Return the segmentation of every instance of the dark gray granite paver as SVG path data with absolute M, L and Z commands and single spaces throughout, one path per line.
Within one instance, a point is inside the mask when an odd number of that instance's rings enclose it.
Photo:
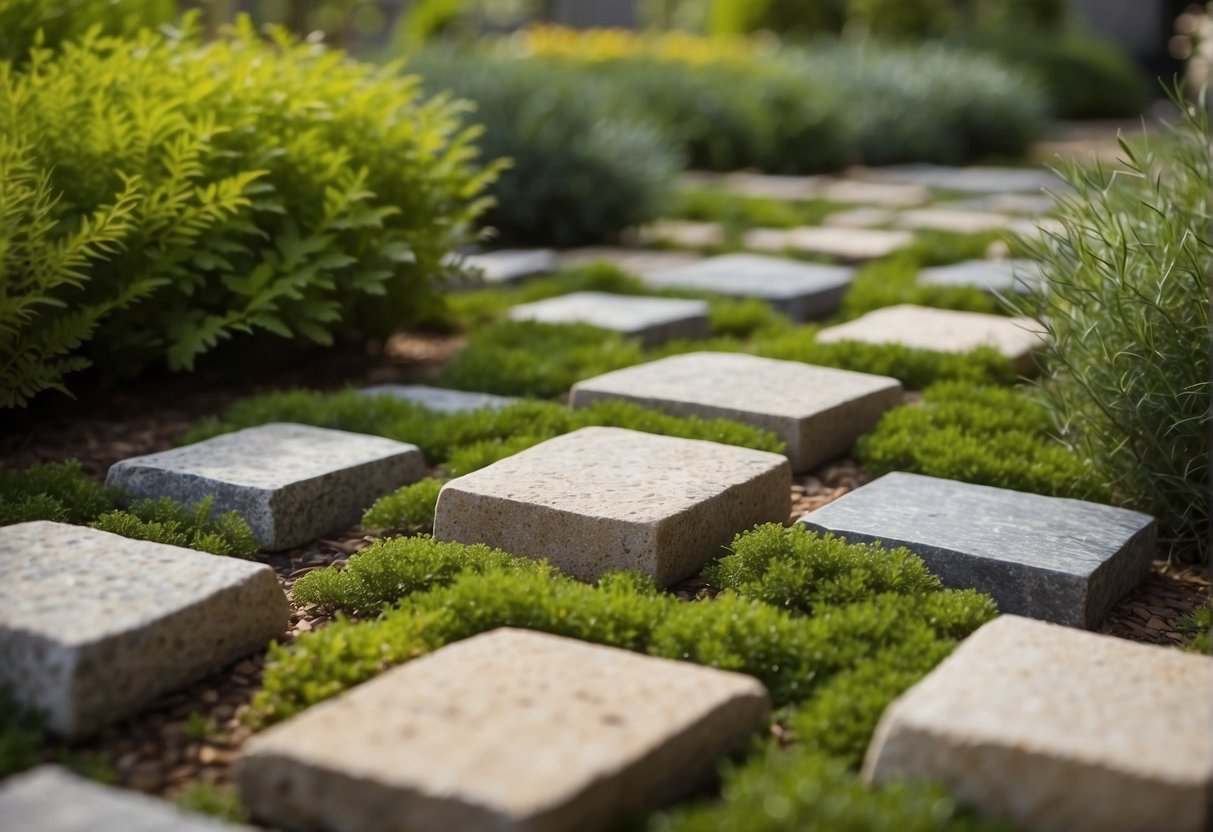
M 434 411 L 446 413 L 463 412 L 485 408 L 500 409 L 515 403 L 518 399 L 485 393 L 457 390 L 421 385 L 385 384 L 364 388 L 359 392 L 374 396 L 390 396 L 397 399 L 413 402 Z
M 917 277 L 918 282 L 926 285 L 974 287 L 989 293 L 1004 294 L 1029 292 L 1036 288 L 1043 278 L 1039 264 L 1031 260 L 969 260 L 946 266 L 933 267 L 922 270 Z
M 126 489 L 136 497 L 170 497 L 191 505 L 213 494 L 215 512 L 237 511 L 249 524 L 262 547 L 269 551 L 284 550 L 357 522 L 363 510 L 378 497 L 425 477 L 425 461 L 418 447 L 381 437 L 295 424 L 276 423 L 245 429 L 168 451 L 131 458 L 112 465 L 106 483 Z
M 643 275 L 642 279 L 650 286 L 710 292 L 732 297 L 761 299 L 794 320 L 803 320 L 825 317 L 837 309 L 854 276 L 854 268 L 805 262 L 784 258 L 747 254 L 731 254 L 711 258 L 697 263 Z
M 576 292 L 513 307 L 508 314 L 511 319 L 557 324 L 568 323 L 583 323 L 639 338 L 647 344 L 656 344 L 675 338 L 703 338 L 710 334 L 708 302 L 700 300 L 649 297 L 593 292 Z
M 1044 496 L 900 472 L 888 474 L 801 518 L 808 527 L 863 542 L 878 540 L 912 549 L 950 587 L 976 589 L 990 594 L 1003 612 L 1086 628 L 1096 627 L 1115 603 L 1146 576 L 1156 549 L 1157 531 L 1154 519 L 1141 513 L 1089 502 Z

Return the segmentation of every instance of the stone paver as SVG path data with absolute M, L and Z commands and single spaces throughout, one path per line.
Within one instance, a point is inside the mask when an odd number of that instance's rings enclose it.
M 850 340 L 876 344 L 898 343 L 909 347 L 942 352 L 968 352 L 980 346 L 993 347 L 1007 357 L 1016 371 L 1027 375 L 1035 369 L 1030 352 L 1040 345 L 1042 337 L 1034 321 L 1026 318 L 1009 318 L 996 315 L 931 308 L 905 304 L 877 309 L 851 321 L 821 330 L 817 337 L 820 342 L 832 343 Z
M 248 522 L 263 549 L 274 551 L 292 548 L 325 533 L 357 523 L 363 510 L 380 496 L 425 477 L 425 461 L 416 446 L 379 437 L 296 424 L 276 423 L 245 429 L 172 450 L 126 459 L 110 467 L 106 483 L 118 486 L 141 498 L 167 496 L 191 505 L 213 494 L 215 512 L 236 511 Z
M 675 338 L 702 338 L 710 336 L 709 307 L 706 301 L 699 300 L 620 295 L 597 292 L 576 292 L 514 307 L 508 312 L 511 319 L 557 324 L 566 323 L 583 323 L 639 338 L 646 344 L 656 344 Z
M 1043 278 L 1039 264 L 1033 260 L 970 260 L 946 266 L 928 268 L 921 271 L 917 277 L 919 283 L 927 285 L 972 287 L 994 294 L 1027 293 L 1037 287 Z
M 804 262 L 791 259 L 749 254 L 730 254 L 711 258 L 694 264 L 648 274 L 641 278 L 650 286 L 712 292 L 732 297 L 761 299 L 792 319 L 797 321 L 828 316 L 837 309 L 854 276 L 854 268 Z
M 884 257 L 912 243 L 914 238 L 912 232 L 904 230 L 888 230 L 818 226 L 804 226 L 791 229 L 752 229 L 743 236 L 744 245 L 748 248 L 766 251 L 792 250 L 806 253 L 826 255 L 847 262 L 857 262 Z
M 816 530 L 835 533 L 858 542 L 878 540 L 912 549 L 950 587 L 975 589 L 991 594 L 1001 611 L 1079 627 L 1096 627 L 1116 602 L 1148 575 L 1157 540 L 1157 526 L 1149 515 L 1084 501 L 1051 497 L 895 471 L 804 516 L 800 522 Z
M 962 234 L 969 234 L 1006 229 L 1014 223 L 1014 218 L 1002 214 L 959 209 L 948 207 L 930 207 L 900 212 L 893 223 L 899 228 L 936 230 Z
M 860 179 L 848 178 L 832 181 L 820 189 L 819 196 L 834 202 L 891 207 L 910 207 L 924 204 L 932 198 L 929 188 L 913 183 L 908 184 L 867 181 Z
M 626 272 L 638 275 L 643 275 L 656 271 L 688 265 L 703 260 L 703 256 L 693 252 L 636 248 L 600 246 L 565 250 L 559 253 L 560 264 L 565 267 L 573 267 L 602 262 L 609 263 Z
M 1050 171 L 1036 168 L 989 167 L 976 166 L 966 167 L 952 167 L 927 164 L 909 164 L 866 169 L 855 174 L 869 181 L 918 185 L 936 189 L 959 192 L 989 194 L 1025 192 L 1036 192 L 1042 189 L 1060 190 L 1066 187 L 1063 181 Z
M 1071 832 L 1075 830 L 1201 832 L 1213 824 L 1213 696 L 1213 659 L 1169 648 L 1143 645 L 1012 616 L 1003 616 L 983 626 L 936 669 L 886 709 L 868 752 L 863 774 L 870 783 L 923 779 L 943 783 L 962 801 L 1033 832 Z
M 289 606 L 273 570 L 267 565 L 151 542 L 133 540 L 89 528 L 39 520 L 0 528 L 0 560 L 5 578 L 0 584 L 0 687 L 6 687 L 19 702 L 45 712 L 48 726 L 61 736 L 85 736 L 137 710 L 162 693 L 184 686 L 284 634 Z
M 951 201 L 941 203 L 941 207 L 947 207 L 955 209 L 1008 214 L 1029 217 L 1038 217 L 1052 212 L 1056 206 L 1054 199 L 1046 194 L 1022 193 L 1003 193 L 962 200 Z
M 575 384 L 571 396 L 572 407 L 584 407 L 602 399 L 619 398 L 678 415 L 730 419 L 772 431 L 788 444 L 787 455 L 795 471 L 802 471 L 845 453 L 862 433 L 873 429 L 883 412 L 901 402 L 901 385 L 897 380 L 874 375 L 739 354 L 703 352 L 674 356 L 604 374 Z
M 888 208 L 875 206 L 865 206 L 841 211 L 826 216 L 822 222 L 823 226 L 846 228 L 874 228 L 890 224 L 896 215 L 894 211 Z
M 557 270 L 559 263 L 554 249 L 511 249 L 492 251 L 469 255 L 463 258 L 464 267 L 481 274 L 485 282 L 498 284 L 515 282 L 533 276 L 552 273 Z
M 234 825 L 199 814 L 182 811 L 173 804 L 132 791 L 108 786 L 83 778 L 57 766 L 44 765 L 30 771 L 16 775 L 0 783 L 0 829 L 16 832 L 229 832 L 252 831 L 251 827 Z
M 782 455 L 715 443 L 656 435 L 615 428 L 587 427 L 545 442 L 445 484 L 437 502 L 434 535 L 437 540 L 487 544 L 520 555 L 549 559 L 557 568 L 580 579 L 593 580 L 608 571 L 628 569 L 646 572 L 664 586 L 694 574 L 739 532 L 763 522 L 784 522 L 790 508 L 790 465 Z
M 816 198 L 827 179 L 821 176 L 776 175 L 739 171 L 725 174 L 706 174 L 701 173 L 685 174 L 681 177 L 681 184 L 685 187 L 722 187 L 741 196 L 786 201 L 804 201 Z
M 434 411 L 445 413 L 452 413 L 476 410 L 484 408 L 501 409 L 517 402 L 518 399 L 485 393 L 465 391 L 421 385 L 385 384 L 364 388 L 359 392 L 374 396 L 390 396 L 397 399 L 413 402 Z
M 724 241 L 724 230 L 722 224 L 715 222 L 685 221 L 680 220 L 661 220 L 640 230 L 640 241 L 647 243 L 659 242 L 689 248 L 700 248 L 721 245 Z
M 239 789 L 254 815 L 286 828 L 362 832 L 425 830 L 566 832 L 606 829 L 623 813 L 650 810 L 684 794 L 710 776 L 718 759 L 766 728 L 770 705 L 764 687 L 751 677 L 524 630 L 502 628 L 461 641 L 392 670 L 251 739 L 236 772 Z

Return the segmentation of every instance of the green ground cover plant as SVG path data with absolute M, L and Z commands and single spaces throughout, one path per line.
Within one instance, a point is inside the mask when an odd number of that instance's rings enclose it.
M 436 502 L 443 483 L 440 479 L 426 478 L 378 499 L 363 515 L 362 523 L 366 528 L 394 530 L 412 534 L 432 531 Z
M 91 779 L 111 783 L 117 780 L 116 772 L 98 755 L 73 752 L 66 743 L 55 739 L 47 732 L 41 716 L 22 707 L 4 689 L 0 688 L 0 780 L 45 762 L 55 762 Z
M 920 406 L 898 408 L 886 413 L 873 431 L 859 438 L 856 448 L 858 458 L 873 476 L 902 471 L 1054 496 L 1110 502 L 1111 493 L 1098 474 L 1054 438 L 1048 410 L 1022 389 L 984 386 L 965 382 L 942 382 L 925 388 Z
M 207 496 L 190 509 L 167 497 L 135 501 L 128 509 L 111 511 L 100 515 L 89 525 L 97 529 L 113 533 L 129 538 L 185 547 L 214 554 L 248 559 L 254 557 L 260 548 L 249 526 L 234 510 L 213 516 L 213 497 Z
M 1191 641 L 1186 645 L 1186 649 L 1196 652 L 1207 654 L 1212 653 L 1210 641 L 1213 624 L 1213 600 L 1199 606 L 1177 624 L 1179 631 L 1190 637 Z

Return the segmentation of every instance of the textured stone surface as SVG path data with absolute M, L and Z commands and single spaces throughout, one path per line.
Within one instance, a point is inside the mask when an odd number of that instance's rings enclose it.
M 599 292 L 576 292 L 514 307 L 508 313 L 513 320 L 529 320 L 547 323 L 583 323 L 641 338 L 646 344 L 654 344 L 675 338 L 701 338 L 710 335 L 709 308 L 706 301 L 698 300 L 619 295 Z
M 237 826 L 198 814 L 184 812 L 172 804 L 132 791 L 107 786 L 85 779 L 57 766 L 45 765 L 0 782 L 0 828 L 12 832 L 227 832 L 252 831 L 251 827 Z
M 41 521 L 0 527 L 0 566 L 5 577 L 0 584 L 0 687 L 7 687 L 18 701 L 45 711 L 50 728 L 65 736 L 84 736 L 135 711 L 162 693 L 186 685 L 284 634 L 289 607 L 272 569 L 267 565 L 144 541 L 137 541 L 85 527 Z
M 648 810 L 683 795 L 710 776 L 719 758 L 765 727 L 769 709 L 766 691 L 754 678 L 559 637 L 513 629 L 499 629 L 448 646 L 384 674 L 251 739 L 237 770 L 239 789 L 255 815 L 287 828 L 363 832 L 422 830 L 572 832 L 606 829 L 623 813 Z
M 1036 192 L 1046 188 L 1055 191 L 1063 189 L 1066 183 L 1048 170 L 1033 168 L 990 167 L 975 166 L 965 167 L 952 167 L 927 164 L 908 164 L 868 169 L 862 172 L 862 176 L 871 181 L 918 185 L 941 190 L 989 194 L 1027 192 Z
M 990 293 L 1007 294 L 1014 292 L 1023 293 L 1030 291 L 1040 283 L 1042 276 L 1039 264 L 1031 260 L 969 260 L 946 266 L 933 267 L 922 270 L 917 277 L 919 283 L 930 285 L 974 287 Z
M 1101 832 L 1201 832 L 1213 826 L 1213 659 L 1168 648 L 1143 645 L 1012 616 L 1003 616 L 983 626 L 936 669 L 886 709 L 869 750 L 863 773 L 869 783 L 921 778 L 944 783 L 961 800 L 1034 832 L 1094 830 Z
M 804 226 L 791 229 L 753 229 L 745 234 L 743 240 L 748 248 L 770 251 L 791 250 L 815 254 L 823 254 L 848 262 L 859 262 L 886 256 L 914 241 L 912 232 L 901 230 L 888 230 L 818 226 Z
M 912 305 L 898 305 L 875 310 L 851 321 L 821 330 L 816 337 L 820 342 L 831 343 L 850 340 L 876 344 L 898 343 L 909 347 L 944 352 L 968 352 L 980 346 L 993 347 L 1008 358 L 1017 372 L 1027 374 L 1035 370 L 1031 352 L 1040 345 L 1042 336 L 1030 319 L 923 307 Z
M 711 258 L 698 263 L 645 275 L 643 280 L 651 286 L 712 292 L 726 296 L 761 299 L 795 321 L 828 316 L 837 309 L 855 273 L 852 268 L 750 254 L 731 254 Z
M 784 522 L 790 507 L 790 466 L 784 456 L 716 443 L 656 435 L 615 428 L 589 427 L 550 440 L 445 484 L 437 502 L 434 536 L 439 540 L 487 544 L 520 555 L 548 559 L 559 569 L 583 580 L 593 580 L 609 570 L 633 569 L 652 575 L 664 586 L 694 574 L 739 532 L 763 522 Z
M 463 258 L 463 266 L 481 274 L 487 283 L 505 283 L 514 282 L 531 276 L 551 273 L 557 269 L 558 263 L 555 251 L 551 249 L 507 249 L 469 255 Z
M 110 468 L 106 483 L 124 488 L 138 498 L 168 496 L 190 505 L 214 494 L 214 512 L 237 511 L 248 523 L 266 551 L 288 550 L 320 535 L 356 523 L 364 509 L 381 495 L 425 477 L 425 461 L 417 447 L 380 437 L 295 424 L 271 423 L 226 434 L 192 445 L 120 461 Z
M 655 271 L 687 265 L 705 259 L 700 255 L 693 252 L 636 248 L 602 246 L 603 247 L 586 247 L 561 251 L 558 257 L 562 266 L 571 267 L 602 262 L 610 263 L 622 270 L 637 275 L 643 275 Z
M 1149 515 L 1094 503 L 1050 497 L 899 472 L 888 474 L 803 517 L 800 521 L 819 531 L 831 531 L 858 542 L 877 540 L 910 548 L 950 587 L 978 589 L 993 596 L 1001 611 L 1079 627 L 1096 627 L 1115 603 L 1147 575 L 1156 546 L 1157 528 Z
M 386 395 L 398 399 L 414 402 L 437 412 L 452 413 L 487 408 L 500 409 L 515 403 L 517 399 L 485 393 L 456 390 L 419 385 L 386 384 L 363 388 L 361 392 L 368 395 Z
M 1013 223 L 1013 218 L 1002 214 L 959 209 L 951 207 L 931 207 L 901 212 L 896 218 L 895 225 L 900 228 L 937 230 L 962 234 L 968 234 L 999 230 L 1007 228 Z
M 572 407 L 583 407 L 601 399 L 620 398 L 682 416 L 731 419 L 775 432 L 788 444 L 787 455 L 795 471 L 805 470 L 847 452 L 859 435 L 873 428 L 885 410 L 900 403 L 902 387 L 897 380 L 880 376 L 739 354 L 702 352 L 674 356 L 601 375 L 575 384 L 571 397 Z

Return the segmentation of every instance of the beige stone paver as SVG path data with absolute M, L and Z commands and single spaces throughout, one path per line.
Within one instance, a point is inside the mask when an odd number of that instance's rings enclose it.
M 569 323 L 583 323 L 639 338 L 647 344 L 654 345 L 675 338 L 705 338 L 710 335 L 709 304 L 704 300 L 621 295 L 598 292 L 576 292 L 513 307 L 509 312 L 510 319 L 556 324 Z

